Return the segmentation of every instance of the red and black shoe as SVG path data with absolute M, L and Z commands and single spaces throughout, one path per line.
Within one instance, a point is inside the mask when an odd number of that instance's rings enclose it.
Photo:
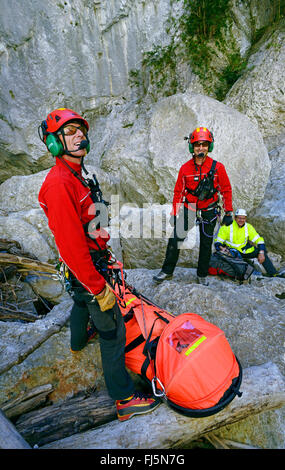
M 136 392 L 130 397 L 126 399 L 122 400 L 116 400 L 117 416 L 120 421 L 124 421 L 129 419 L 135 415 L 147 413 L 153 411 L 161 403 L 160 399 L 152 395 L 148 395 L 138 391 L 134 391 Z

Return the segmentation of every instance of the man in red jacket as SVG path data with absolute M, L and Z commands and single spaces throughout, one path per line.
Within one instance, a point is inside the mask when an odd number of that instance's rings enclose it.
M 207 154 L 213 150 L 214 139 L 213 135 L 206 127 L 199 127 L 194 130 L 188 139 L 190 152 L 193 154 L 193 158 L 184 164 L 180 169 L 174 191 L 173 204 L 170 223 L 174 226 L 174 230 L 169 240 L 162 269 L 153 279 L 159 283 L 171 278 L 179 257 L 179 242 L 183 242 L 191 228 L 190 223 L 189 211 L 196 211 L 197 221 L 199 223 L 200 243 L 197 273 L 197 280 L 199 284 L 208 285 L 207 278 L 214 230 L 219 210 L 218 206 L 219 192 L 222 197 L 225 214 L 222 223 L 229 226 L 232 222 L 232 191 L 230 182 L 223 164 L 212 159 Z M 177 218 L 182 203 L 184 203 L 183 209 Z
M 87 121 L 73 110 L 61 108 L 51 112 L 39 127 L 40 137 L 56 160 L 56 164 L 48 173 L 39 192 L 39 202 L 48 219 L 49 227 L 54 236 L 60 259 L 64 264 L 74 302 L 71 312 L 70 322 L 71 336 L 71 351 L 78 351 L 86 345 L 88 340 L 87 327 L 90 316 L 98 333 L 105 381 L 109 394 L 116 402 L 118 419 L 124 421 L 136 414 L 149 412 L 161 403 L 157 398 L 135 391 L 133 382 L 125 367 L 125 328 L 123 319 L 114 294 L 109 288 L 104 278 L 97 270 L 94 264 L 104 253 L 109 236 L 105 230 L 98 227 L 89 237 L 87 228 L 95 213 L 91 181 L 82 177 L 83 159 L 90 147 L 88 136 L 89 125 Z

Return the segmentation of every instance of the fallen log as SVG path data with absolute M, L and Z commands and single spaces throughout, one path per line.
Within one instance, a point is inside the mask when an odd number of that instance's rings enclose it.
M 48 395 L 53 391 L 53 386 L 50 384 L 46 384 L 34 388 L 25 393 L 23 391 L 20 395 L 1 404 L 1 408 L 5 413 L 6 417 L 9 419 L 17 417 L 34 409 L 45 403 Z
M 31 445 L 41 446 L 52 441 L 58 440 L 70 435 L 104 424 L 112 420 L 116 419 L 116 409 L 113 401 L 109 396 L 106 391 L 100 391 L 89 396 L 83 395 L 70 399 L 63 403 L 45 407 L 40 410 L 30 412 L 20 417 L 17 421 L 15 425 L 18 431 L 27 441 Z
M 31 449 L 30 445 L 28 444 L 18 432 L 15 427 L 6 417 L 4 413 L 0 409 L 0 449 Z
M 263 365 L 251 367 L 244 370 L 243 379 L 241 390 L 243 394 L 241 398 L 236 397 L 225 409 L 215 415 L 204 418 L 190 418 L 179 414 L 163 403 L 153 412 L 145 415 L 135 416 L 130 420 L 125 422 L 113 421 L 97 428 L 80 434 L 76 434 L 43 446 L 40 448 L 63 449 L 166 449 L 185 448 L 192 441 L 223 426 L 234 423 L 252 415 L 269 410 L 279 408 L 285 404 L 285 386 L 283 377 L 276 365 L 270 362 Z

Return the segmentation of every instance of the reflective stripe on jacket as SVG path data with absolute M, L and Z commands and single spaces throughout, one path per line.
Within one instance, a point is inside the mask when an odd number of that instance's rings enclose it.
M 222 225 L 215 240 L 215 244 L 217 242 L 224 244 L 230 248 L 234 248 L 241 252 L 245 253 L 249 253 L 255 250 L 253 246 L 247 249 L 244 249 L 248 242 L 255 244 L 264 244 L 264 239 L 259 235 L 251 224 L 245 223 L 243 227 L 239 227 L 235 219 L 232 224 L 228 226 Z

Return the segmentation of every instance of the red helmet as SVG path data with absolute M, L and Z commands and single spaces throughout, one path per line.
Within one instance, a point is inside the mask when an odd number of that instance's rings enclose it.
M 212 132 L 207 129 L 208 128 L 202 127 L 198 127 L 190 134 L 188 142 L 189 144 L 189 149 L 190 153 L 193 153 L 194 149 L 194 143 L 200 141 L 207 141 L 209 142 L 209 146 L 208 151 L 210 152 L 213 150 L 214 146 L 214 138 Z
M 75 121 L 79 121 L 83 123 L 85 127 L 89 130 L 89 126 L 88 122 L 77 113 L 71 109 L 63 108 L 59 108 L 49 113 L 46 119 L 45 124 L 45 129 L 47 133 L 54 133 L 58 131 L 62 126 L 68 122 Z
M 190 143 L 193 144 L 198 141 L 205 141 L 214 142 L 213 134 L 207 128 L 203 127 L 199 127 L 195 129 L 190 136 Z

